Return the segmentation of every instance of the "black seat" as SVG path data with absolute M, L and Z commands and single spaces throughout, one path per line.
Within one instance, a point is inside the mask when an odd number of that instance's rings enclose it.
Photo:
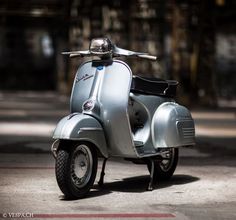
M 178 83 L 177 81 L 171 80 L 165 80 L 157 78 L 150 78 L 137 76 L 133 76 L 131 87 L 131 92 L 136 93 L 149 95 L 153 95 L 169 97 L 174 97 L 176 94 L 176 90 Z

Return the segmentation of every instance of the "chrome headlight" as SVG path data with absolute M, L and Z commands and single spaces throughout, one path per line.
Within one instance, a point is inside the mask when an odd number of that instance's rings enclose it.
M 89 49 L 92 54 L 98 55 L 102 55 L 111 54 L 112 52 L 113 47 L 111 41 L 107 38 L 94 38 L 96 39 L 92 39 L 90 45 Z

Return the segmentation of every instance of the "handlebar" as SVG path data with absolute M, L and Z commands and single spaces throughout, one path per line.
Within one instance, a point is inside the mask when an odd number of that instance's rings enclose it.
M 147 59 L 152 61 L 156 61 L 157 59 L 157 57 L 155 56 L 150 55 L 146 54 L 140 54 L 124 55 L 117 54 L 113 55 L 113 57 L 117 57 L 121 56 L 128 57 L 138 57 L 143 59 Z M 62 52 L 62 55 L 69 55 L 70 58 L 83 57 L 90 57 L 95 55 L 91 53 L 88 54 L 76 52 L 71 51 L 73 52 Z
M 138 55 L 138 57 L 145 59 L 150 59 L 148 60 L 156 61 L 157 59 L 157 57 L 155 56 L 145 54 L 143 55 Z
M 99 39 L 94 39 L 91 41 L 89 50 L 83 51 L 76 51 L 64 52 L 61 54 L 65 55 L 69 55 L 70 58 L 79 57 L 84 57 L 97 56 L 102 58 L 106 57 L 104 58 L 110 57 L 110 58 L 114 57 L 118 57 L 122 56 L 127 57 L 138 57 L 144 59 L 148 59 L 154 61 L 156 61 L 158 57 L 150 55 L 146 53 L 132 51 L 124 49 L 118 47 L 114 44 L 107 38 L 97 38 Z

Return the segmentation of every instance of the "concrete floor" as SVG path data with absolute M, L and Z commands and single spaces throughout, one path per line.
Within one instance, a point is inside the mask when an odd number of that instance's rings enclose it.
M 120 160 L 110 160 L 107 165 L 104 188 L 99 189 L 96 181 L 94 187 L 86 198 L 81 200 L 65 200 L 57 185 L 54 172 L 54 160 L 50 153 L 51 135 L 57 121 L 64 115 L 68 113 L 68 98 L 51 93 L 0 93 L 0 218 L 27 219 L 27 218 L 48 219 L 154 219 L 232 219 L 236 219 L 236 159 L 236 114 L 234 109 L 207 111 L 201 110 L 192 112 L 196 123 L 197 145 L 191 148 L 182 148 L 180 152 L 180 161 L 174 176 L 170 181 L 160 182 L 156 185 L 154 191 L 150 192 L 146 191 L 149 178 L 146 166 L 133 164 Z M 101 169 L 101 162 L 100 160 L 98 173 Z

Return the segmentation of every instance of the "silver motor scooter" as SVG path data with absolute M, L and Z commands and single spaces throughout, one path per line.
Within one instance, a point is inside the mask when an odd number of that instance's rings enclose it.
M 61 119 L 56 128 L 53 135 L 54 142 L 51 149 L 56 160 L 56 176 L 57 182 L 61 190 L 67 198 L 82 198 L 87 194 L 94 183 L 97 171 L 98 157 L 104 158 L 99 184 L 102 185 L 105 173 L 104 171 L 107 159 L 111 157 L 118 157 L 123 158 L 137 164 L 146 164 L 150 173 L 150 181 L 147 188 L 153 190 L 153 184 L 160 179 L 169 179 L 173 174 L 177 165 L 178 159 L 178 147 L 195 144 L 195 133 L 194 122 L 188 109 L 176 103 L 173 98 L 176 92 L 177 82 L 173 81 L 146 78 L 133 75 L 131 70 L 125 62 L 115 59 L 117 57 L 136 57 L 145 59 L 156 60 L 156 56 L 151 56 L 145 53 L 139 53 L 119 48 L 112 43 L 108 38 L 98 38 L 92 40 L 88 51 L 82 51 L 64 52 L 63 54 L 73 57 L 98 57 L 82 64 L 77 71 L 74 82 L 71 97 L 70 106 L 71 114 Z

